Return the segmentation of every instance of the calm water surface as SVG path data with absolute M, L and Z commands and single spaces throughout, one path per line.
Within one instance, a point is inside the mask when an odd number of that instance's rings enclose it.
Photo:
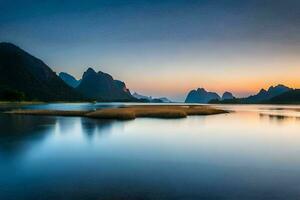
M 204 199 L 300 199 L 300 107 L 292 106 L 229 106 L 221 106 L 234 113 L 210 116 L 194 116 L 183 119 L 166 120 L 145 118 L 128 121 L 97 120 L 77 117 L 12 116 L 0 113 L 0 199 L 153 199 L 173 199 L 177 200 Z M 30 106 L 25 108 L 50 109 L 86 109 L 90 110 L 110 106 L 120 106 L 118 104 L 50 104 L 48 105 Z

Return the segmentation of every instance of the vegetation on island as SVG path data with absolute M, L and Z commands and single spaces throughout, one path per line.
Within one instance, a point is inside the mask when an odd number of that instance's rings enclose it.
M 16 110 L 5 112 L 11 114 L 30 115 L 34 115 L 57 116 L 77 116 L 93 118 L 106 119 L 112 119 L 127 120 L 144 117 L 153 118 L 184 118 L 190 115 L 209 115 L 229 113 L 227 111 L 215 108 L 208 106 L 180 106 L 170 105 L 166 106 L 158 105 L 138 105 L 134 106 L 115 108 L 110 108 L 93 111 L 72 111 L 50 110 Z

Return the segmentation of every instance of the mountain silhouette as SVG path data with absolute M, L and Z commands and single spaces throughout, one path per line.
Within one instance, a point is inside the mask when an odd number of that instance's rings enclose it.
M 298 96 L 299 91 L 293 89 L 288 87 L 281 84 L 278 85 L 269 87 L 268 90 L 262 89 L 255 95 L 252 95 L 248 97 L 244 98 L 234 98 L 230 99 L 214 100 L 210 101 L 210 103 L 215 103 L 234 104 L 258 104 L 267 103 L 265 104 L 272 103 L 281 103 L 296 102 L 300 102 L 300 98 Z
M 161 97 L 157 99 L 161 100 L 163 103 L 172 103 L 172 101 L 166 97 Z
M 221 98 L 217 93 L 213 92 L 208 92 L 203 88 L 198 88 L 197 90 L 193 90 L 189 92 L 186 98 L 185 103 L 207 103 L 211 101 L 212 100 L 220 100 Z
M 235 98 L 232 93 L 228 92 L 224 92 L 224 94 L 223 94 L 221 99 L 223 100 L 227 100 L 234 99 Z
M 286 92 L 291 91 L 292 89 L 288 87 L 281 84 L 278 85 L 274 87 L 274 86 L 269 87 L 269 90 L 261 89 L 258 94 L 251 96 L 250 96 L 247 98 L 242 99 L 242 102 L 247 103 L 262 103 L 271 99 Z
M 155 103 L 169 103 L 173 102 L 169 99 L 165 97 L 163 97 L 153 98 L 152 96 L 148 96 L 139 94 L 136 92 L 135 92 L 131 95 L 137 99 L 150 102 Z
M 31 55 L 15 45 L 14 44 L 2 42 L 0 45 L 0 96 L 1 99 L 15 100 L 8 95 L 13 95 L 19 94 L 22 99 L 18 99 L 18 96 L 15 96 L 16 100 L 30 100 L 53 101 L 68 101 L 79 100 L 81 99 L 80 95 L 76 93 L 74 89 L 70 87 L 61 80 L 44 62 L 37 58 Z
M 135 92 L 131 95 L 134 97 L 138 99 L 144 100 L 148 100 L 149 102 L 153 99 L 151 98 L 153 97 L 144 95 L 139 94 L 136 92 Z
M 97 72 L 91 68 L 87 69 L 84 73 L 81 81 L 76 80 L 72 75 L 63 72 L 58 75 L 48 66 L 42 61 L 13 44 L 2 42 L 0 45 L 0 100 L 29 100 L 52 101 L 77 101 L 86 100 L 109 101 L 138 101 L 146 99 L 146 102 L 172 102 L 166 98 L 154 98 L 137 94 L 132 95 L 124 82 L 118 80 L 114 80 L 112 76 L 101 71 Z M 300 103 L 300 90 L 290 88 L 281 84 L 269 87 L 267 90 L 262 89 L 255 95 L 250 96 L 246 98 L 236 98 L 229 92 L 225 92 L 221 97 L 216 93 L 207 91 L 203 88 L 199 88 L 195 90 L 190 91 L 187 96 L 185 102 L 188 103 L 207 103 L 211 102 L 218 103 L 265 103 Z
M 280 104 L 300 104 L 300 89 L 296 89 L 294 90 L 290 90 L 286 92 L 272 98 L 265 103 Z
M 82 79 L 80 83 L 76 89 L 80 94 L 87 98 L 99 101 L 136 101 L 137 99 L 132 96 L 129 90 L 126 86 L 124 82 L 118 80 L 114 80 L 112 76 L 106 73 L 100 71 L 95 73 L 95 69 L 89 68 L 83 73 Z
M 69 74 L 65 72 L 61 72 L 60 74 L 59 72 L 59 76 L 65 83 L 73 88 L 75 88 L 80 84 L 81 80 L 77 80 L 76 78 Z

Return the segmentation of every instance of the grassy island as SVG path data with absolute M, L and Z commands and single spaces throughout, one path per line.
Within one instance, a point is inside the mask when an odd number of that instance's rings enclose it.
M 33 115 L 58 116 L 78 116 L 94 118 L 107 119 L 113 119 L 126 120 L 138 118 L 142 117 L 157 118 L 184 118 L 190 115 L 209 115 L 227 113 L 229 112 L 227 111 L 215 108 L 208 106 L 189 106 L 167 105 L 136 105 L 134 106 L 115 108 L 110 108 L 93 111 L 71 111 L 49 110 L 15 110 L 6 112 L 12 114 Z

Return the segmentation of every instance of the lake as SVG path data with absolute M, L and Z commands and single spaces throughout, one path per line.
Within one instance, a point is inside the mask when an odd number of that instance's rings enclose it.
M 0 200 L 17 199 L 155 199 L 170 200 L 215 199 L 296 199 L 300 197 L 300 106 L 234 105 L 219 106 L 233 113 L 209 116 L 190 116 L 184 119 L 157 119 L 143 118 L 127 121 L 102 120 L 73 117 L 15 116 L 0 113 Z M 74 110 L 82 109 L 91 110 L 98 108 L 119 106 L 120 104 L 45 104 L 27 106 L 23 109 L 51 109 Z

